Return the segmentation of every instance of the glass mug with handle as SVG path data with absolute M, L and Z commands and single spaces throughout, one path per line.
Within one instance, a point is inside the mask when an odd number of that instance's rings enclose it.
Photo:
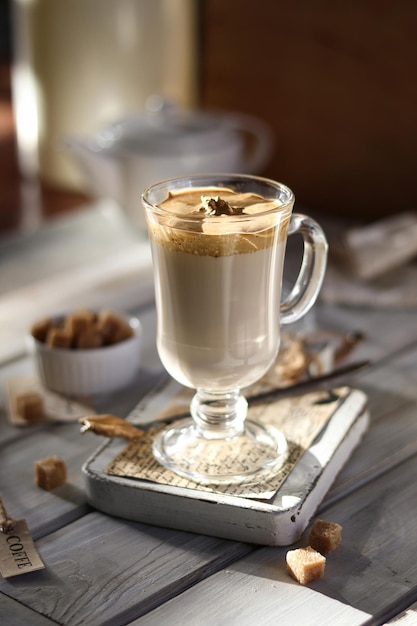
M 292 213 L 295 198 L 293 192 L 283 184 L 257 176 L 210 174 L 171 179 L 149 186 L 142 195 L 152 252 L 157 316 L 157 349 L 165 369 L 178 383 L 196 390 L 190 406 L 190 418 L 166 426 L 155 438 L 153 444 L 154 455 L 161 464 L 182 476 L 203 484 L 252 482 L 266 472 L 276 470 L 285 460 L 287 446 L 284 435 L 272 426 L 247 419 L 248 404 L 240 390 L 259 380 L 275 362 L 280 344 L 280 325 L 297 321 L 310 309 L 316 300 L 324 278 L 327 258 L 327 242 L 321 227 L 309 217 Z M 299 232 L 304 240 L 303 259 L 298 277 L 288 296 L 281 303 L 281 288 L 287 236 Z M 248 451 L 252 461 L 247 463 Z

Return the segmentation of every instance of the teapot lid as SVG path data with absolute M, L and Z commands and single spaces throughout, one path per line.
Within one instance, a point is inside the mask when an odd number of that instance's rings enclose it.
M 105 148 L 125 151 L 130 153 L 165 154 L 199 150 L 203 148 L 208 150 L 216 148 L 230 141 L 230 133 L 234 132 L 233 126 L 228 122 L 228 117 L 200 111 L 187 111 L 181 110 L 159 96 L 151 96 L 147 102 L 145 113 L 131 116 L 106 126 L 95 139 L 99 148 Z

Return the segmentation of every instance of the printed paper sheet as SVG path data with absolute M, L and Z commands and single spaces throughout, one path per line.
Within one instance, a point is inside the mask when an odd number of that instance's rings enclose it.
M 179 476 L 159 464 L 155 459 L 152 452 L 153 437 L 163 425 L 159 425 L 149 429 L 141 439 L 129 443 L 105 470 L 108 474 L 156 482 L 162 484 L 208 492 L 258 499 L 271 499 L 289 474 L 297 461 L 303 453 L 311 444 L 343 401 L 350 390 L 346 387 L 329 391 L 318 391 L 296 397 L 290 397 L 264 405 L 250 407 L 248 417 L 278 428 L 286 437 L 288 445 L 288 452 L 285 462 L 278 470 L 267 475 L 262 475 L 262 479 L 251 483 L 227 485 L 203 485 Z M 184 390 L 175 396 L 163 412 L 165 418 L 178 410 L 179 407 L 186 406 L 190 391 Z M 224 442 L 217 452 L 219 458 L 231 454 L 230 443 Z M 243 460 L 247 465 L 255 461 L 252 448 L 246 450 Z M 207 462 L 202 459 L 202 465 Z M 161 418 L 159 414 L 155 419 Z M 213 458 L 212 463 L 217 461 Z

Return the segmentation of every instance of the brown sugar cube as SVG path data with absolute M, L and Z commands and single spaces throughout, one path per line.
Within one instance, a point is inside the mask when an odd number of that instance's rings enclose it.
M 324 556 L 309 546 L 309 547 L 288 551 L 286 557 L 287 569 L 290 575 L 301 584 L 305 585 L 313 581 L 321 578 L 324 574 L 326 559 Z
M 342 526 L 336 523 L 335 523 L 319 519 L 315 521 L 310 531 L 308 539 L 309 545 L 319 552 L 325 554 L 333 551 L 341 544 Z
M 68 329 L 72 336 L 75 337 L 88 330 L 95 324 L 96 314 L 88 309 L 78 309 L 71 314 L 66 317 L 64 326 Z
M 46 341 L 47 345 L 57 348 L 71 348 L 73 340 L 73 337 L 69 331 L 65 328 L 53 328 L 48 331 Z
M 103 337 L 101 333 L 98 329 L 92 327 L 87 329 L 75 338 L 75 347 L 79 349 L 92 349 L 101 347 L 103 344 Z
M 99 313 L 97 323 L 97 327 L 102 333 L 106 344 L 110 344 L 118 342 L 132 336 L 133 332 L 129 324 L 122 318 L 110 310 L 104 310 Z
M 31 333 L 34 338 L 39 341 L 45 343 L 47 335 L 49 330 L 52 328 L 53 324 L 52 320 L 48 318 L 43 319 L 38 321 L 33 324 L 31 328 Z
M 35 462 L 35 481 L 38 486 L 48 491 L 56 488 L 64 484 L 67 478 L 67 469 L 63 460 L 57 456 L 49 456 Z
M 133 331 L 129 324 L 126 323 L 122 320 L 123 323 L 116 329 L 114 334 L 111 338 L 111 343 L 118 343 L 127 339 L 133 336 Z
M 44 418 L 44 404 L 43 397 L 35 391 L 28 391 L 16 395 L 14 399 L 14 412 L 27 422 L 37 422 Z

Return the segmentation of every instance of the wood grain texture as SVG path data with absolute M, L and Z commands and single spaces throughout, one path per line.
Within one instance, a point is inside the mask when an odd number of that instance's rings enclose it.
M 43 626 L 51 622 L 67 626 L 108 626 L 149 624 L 243 626 L 255 624 L 350 626 L 382 623 L 399 613 L 404 621 L 408 616 L 405 609 L 417 601 L 417 481 L 417 422 L 415 418 L 417 391 L 417 318 L 414 311 L 345 308 L 321 304 L 313 321 L 320 327 L 348 332 L 361 329 L 367 336 L 352 358 L 383 359 L 378 365 L 352 378 L 351 382 L 368 393 L 372 420 L 371 428 L 333 485 L 318 514 L 343 525 L 343 545 L 329 557 L 324 578 L 304 588 L 290 578 L 285 569 L 285 548 L 256 548 L 251 545 L 140 524 L 93 512 L 86 506 L 81 486 L 81 464 L 100 443 L 100 437 L 80 435 L 77 425 L 45 425 L 28 429 L 16 429 L 7 424 L 3 383 L 8 375 L 27 371 L 28 359 L 3 364 L 0 369 L 0 488 L 10 515 L 26 517 L 47 568 L 43 571 L 0 582 L 0 621 L 8 625 L 33 624 Z M 146 343 L 143 376 L 136 387 L 101 401 L 101 407 L 128 412 L 162 370 L 155 354 L 154 338 L 155 322 L 153 311 L 144 317 Z M 68 486 L 54 492 L 44 492 L 33 485 L 33 461 L 52 453 L 61 454 L 69 466 Z M 415 618 L 415 605 L 410 615 Z
M 417 423 L 415 417 L 417 397 L 417 387 L 408 370 L 401 367 L 404 357 L 399 357 L 390 363 L 362 375 L 360 387 L 368 396 L 369 410 L 371 418 L 369 430 L 365 435 L 362 444 L 353 453 L 351 458 L 342 470 L 323 501 L 321 510 L 365 484 L 417 454 Z M 417 349 L 410 352 L 416 357 Z
M 413 554 L 415 549 L 408 541 L 415 542 L 417 512 L 416 485 L 408 478 L 417 471 L 415 403 L 417 391 L 400 367 L 415 361 L 417 351 L 411 350 L 408 354 L 369 374 L 367 387 L 370 393 L 370 405 L 373 423 L 362 445 L 355 452 L 333 487 L 319 512 L 320 516 L 337 521 L 345 528 L 342 549 L 329 557 L 325 578 L 313 585 L 315 590 L 366 613 L 375 613 L 392 604 L 401 603 L 403 597 L 417 590 L 417 572 L 412 555 L 405 558 L 401 546 L 406 539 Z M 271 549 L 259 551 L 188 591 L 183 596 L 154 611 L 143 620 L 144 624 L 164 623 L 169 614 L 172 625 L 185 623 L 198 609 L 200 624 L 211 624 L 215 618 L 209 604 L 216 598 L 216 606 L 220 603 L 225 624 L 251 623 L 256 615 L 262 615 L 262 622 L 268 624 L 279 618 L 281 624 L 302 623 L 306 616 L 303 594 L 310 603 L 309 623 L 314 624 L 314 602 L 318 597 L 309 598 L 305 589 L 299 590 L 297 602 L 292 605 L 283 561 L 286 550 Z M 328 623 L 325 603 L 320 595 L 322 604 L 319 611 L 321 623 L 338 624 L 337 604 L 330 607 Z M 341 613 L 340 623 L 363 623 L 365 616 Z M 380 399 L 384 384 L 389 388 L 386 394 Z M 259 571 L 251 572 L 252 563 L 257 563 Z M 371 380 L 377 385 L 372 397 Z M 391 392 L 392 402 L 386 406 L 386 401 Z M 334 501 L 342 498 L 343 502 L 328 506 Z M 192 599 L 199 597 L 198 608 Z M 277 596 L 281 603 L 278 609 Z
M 121 451 L 123 447 L 117 441 L 101 448 L 88 462 L 83 469 L 86 490 L 89 502 L 100 511 L 127 519 L 240 541 L 266 545 L 290 545 L 297 541 L 338 473 L 362 438 L 367 428 L 368 418 L 365 410 L 366 396 L 361 392 L 355 391 L 346 396 L 334 410 L 331 419 L 322 427 L 314 445 L 305 450 L 273 499 L 265 501 L 228 494 L 202 492 L 171 484 L 162 485 L 116 476 L 108 476 L 103 470 Z M 165 406 L 171 394 L 164 390 L 158 395 L 159 406 Z M 146 406 L 142 414 L 147 415 Z
M 286 571 L 285 560 L 286 549 L 270 548 L 261 549 L 214 575 L 158 609 L 142 620 L 141 624 L 164 624 L 169 619 L 173 626 L 185 623 L 197 614 L 201 625 L 217 623 L 234 625 L 254 623 L 255 616 L 264 624 L 312 624 L 365 624 L 367 615 L 380 615 L 388 605 L 397 603 L 413 589 L 417 593 L 417 565 L 415 559 L 417 544 L 417 484 L 408 478 L 417 471 L 417 457 L 412 457 L 408 462 L 362 488 L 326 511 L 326 519 L 340 523 L 343 527 L 342 546 L 328 556 L 324 578 L 311 583 L 308 588 L 301 587 L 290 578 Z M 299 545 L 307 545 L 306 534 Z M 406 552 L 401 548 L 406 540 L 408 547 Z M 222 622 L 215 622 L 220 613 Z
M 377 360 L 389 357 L 394 353 L 402 350 L 406 352 L 408 348 L 417 343 L 417 317 L 413 308 L 406 310 L 399 309 L 388 310 L 381 308 L 345 307 L 334 305 L 323 305 L 316 308 L 316 323 L 319 328 L 348 332 L 361 331 L 364 336 L 364 340 L 355 351 L 356 358 L 365 358 Z
M 338 504 L 326 510 L 326 518 L 338 521 L 343 525 L 343 548 L 340 553 L 335 553 L 331 563 L 323 592 L 351 605 L 376 615 L 384 610 L 384 606 L 401 601 L 401 597 L 414 590 L 417 596 L 417 567 L 415 556 L 417 545 L 417 486 L 415 480 L 410 480 L 410 476 L 414 476 L 417 469 L 417 455 L 371 483 L 356 491 L 343 501 L 343 505 Z
M 1 623 L 5 626 L 51 626 L 56 623 L 28 608 L 4 594 L 0 594 L 0 609 Z
M 395 626 L 414 626 L 417 622 L 417 602 L 409 607 L 399 615 L 392 619 L 386 624 L 395 624 Z
M 414 169 L 417 156 L 417 85 L 415 79 L 417 64 L 417 4 L 412 0 L 402 0 L 394 5 L 387 0 L 354 2 L 322 0 L 318 3 L 301 0 L 297 2 L 260 0 L 255 4 L 249 0 L 206 0 L 203 4 L 202 29 L 201 100 L 205 107 L 244 111 L 258 116 L 270 124 L 276 143 L 275 155 L 265 174 L 291 185 L 300 203 L 332 213 L 369 219 L 416 206 L 417 198 Z
M 81 466 L 105 439 L 90 433 L 81 434 L 79 422 L 63 423 L 52 423 L 23 427 L 17 427 L 10 424 L 7 414 L 7 402 L 5 384 L 9 376 L 23 376 L 33 374 L 33 365 L 30 359 L 25 357 L 0 369 L 0 491 L 9 514 L 18 519 L 25 518 L 34 537 L 38 538 L 55 530 L 86 514 L 90 509 L 87 504 L 81 474 Z M 155 319 L 153 310 L 141 310 L 140 318 L 142 323 L 144 336 L 143 357 L 144 363 L 138 375 L 138 380 L 131 385 L 109 396 L 105 394 L 94 399 L 93 406 L 97 412 L 110 413 L 125 417 L 141 398 L 159 379 L 162 369 L 156 354 L 156 348 L 154 343 Z M 34 480 L 34 462 L 49 455 L 59 455 L 67 465 L 68 475 L 66 484 L 52 492 L 45 491 L 36 486 Z
M 67 626 L 100 626 L 104 624 L 115 626 L 125 624 L 134 619 L 245 554 L 252 549 L 249 545 L 148 526 L 113 518 L 95 512 L 37 542 L 38 550 L 47 568 L 34 576 L 27 574 L 19 580 L 0 581 L 0 591 L 24 603 L 41 614 Z
M 290 578 L 285 569 L 285 550 L 270 548 L 258 551 L 188 590 L 181 595 L 140 619 L 133 622 L 130 626 L 159 626 L 166 624 L 173 626 L 182 626 L 186 624 L 198 624 L 198 626 L 237 626 L 259 624 L 263 626 L 293 626 L 297 625 L 320 626 L 359 626 L 366 621 L 368 614 L 321 594 L 309 587 L 303 587 Z
M 83 515 L 89 510 L 83 489 L 80 468 L 85 458 L 93 452 L 99 442 L 94 436 L 80 436 L 78 423 L 66 425 L 54 425 L 37 429 L 13 442 L 0 447 L 0 458 L 1 494 L 9 514 L 16 519 L 26 519 L 35 539 L 58 528 Z M 66 463 L 68 474 L 66 484 L 52 491 L 46 491 L 35 485 L 34 465 L 36 461 L 50 455 L 57 455 Z

